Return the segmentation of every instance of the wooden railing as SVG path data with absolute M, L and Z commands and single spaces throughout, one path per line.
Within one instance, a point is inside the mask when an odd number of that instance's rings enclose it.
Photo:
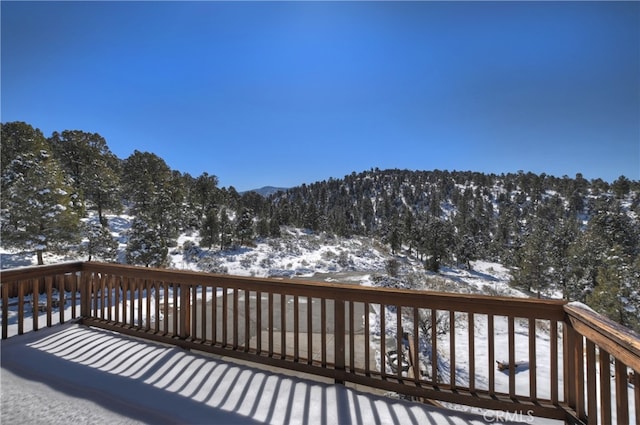
M 451 407 L 473 406 L 513 420 L 537 416 L 573 422 L 604 423 L 640 423 L 640 339 L 628 330 L 584 308 L 561 301 L 452 294 L 290 280 L 261 279 L 87 262 L 2 271 L 2 338 L 41 327 L 44 319 L 47 326 L 77 318 L 84 324 L 184 347 L 332 378 L 339 383 L 351 382 Z

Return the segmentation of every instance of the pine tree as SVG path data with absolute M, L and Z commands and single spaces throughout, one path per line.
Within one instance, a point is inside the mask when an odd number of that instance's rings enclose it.
M 143 265 L 147 267 L 162 267 L 167 265 L 168 259 L 168 248 L 157 227 L 140 217 L 136 217 L 133 221 L 128 233 L 128 243 L 126 249 L 126 260 L 128 264 L 139 265 Z
M 201 241 L 200 242 L 201 246 L 208 247 L 210 250 L 213 245 L 219 244 L 220 239 L 220 224 L 218 218 L 218 211 L 214 208 L 210 208 L 207 212 L 201 227 L 200 232 Z
M 91 222 L 83 224 L 83 233 L 87 239 L 80 244 L 80 253 L 88 256 L 88 261 L 91 261 L 94 257 L 100 260 L 108 262 L 115 262 L 117 257 L 118 249 L 118 243 L 113 237 L 109 229 L 103 226 L 98 222 Z
M 250 241 L 252 240 L 254 235 L 253 224 L 254 217 L 253 210 L 244 207 L 237 221 L 235 229 L 235 234 L 240 246 L 246 245 Z
M 79 241 L 79 218 L 81 214 L 81 205 L 59 164 L 53 156 L 41 132 L 23 123 L 11 123 L 2 126 L 3 150 L 5 141 L 13 158 L 3 157 L 3 162 L 8 163 L 2 171 L 1 215 L 2 223 L 2 241 L 5 246 L 36 252 L 38 264 L 43 264 L 43 252 L 63 249 Z
M 220 250 L 230 247 L 232 243 L 233 229 L 232 223 L 229 217 L 225 208 L 223 208 L 220 213 L 219 225 L 220 229 L 220 240 L 219 238 L 220 246 Z
M 194 182 L 192 197 L 194 205 L 193 205 L 197 217 L 202 220 L 209 211 L 216 206 L 218 196 L 218 187 L 217 189 L 218 180 L 216 176 L 212 176 L 205 172 L 196 178 Z
M 48 139 L 54 153 L 66 171 L 71 177 L 75 191 L 81 196 L 83 202 L 88 202 L 91 208 L 96 208 L 100 223 L 107 228 L 107 222 L 104 216 L 105 210 L 120 211 L 122 207 L 119 191 L 120 180 L 120 161 L 109 149 L 104 138 L 96 133 L 88 133 L 80 131 L 64 131 L 60 134 L 56 132 Z
M 518 254 L 520 259 L 519 266 L 514 272 L 513 278 L 516 285 L 522 287 L 531 292 L 537 293 L 538 298 L 540 298 L 542 290 L 547 287 L 548 283 L 547 271 L 549 270 L 547 242 L 549 236 L 547 230 L 541 220 L 538 217 L 533 225 L 531 230 L 525 237 L 523 246 Z
M 613 249 L 608 253 L 607 258 L 598 269 L 596 277 L 596 285 L 591 293 L 586 298 L 587 304 L 598 312 L 623 325 L 636 330 L 640 330 L 640 319 L 638 313 L 640 305 L 640 298 L 638 284 L 640 260 L 630 261 L 624 255 L 619 247 Z
M 171 171 L 164 161 L 156 155 L 147 152 L 143 153 L 136 150 L 130 157 L 125 160 L 123 168 L 123 185 L 124 193 L 131 206 L 131 211 L 133 215 L 143 218 L 146 223 L 157 231 L 158 235 L 166 246 L 175 246 L 178 234 L 183 222 L 183 207 L 184 193 L 183 180 L 180 173 Z

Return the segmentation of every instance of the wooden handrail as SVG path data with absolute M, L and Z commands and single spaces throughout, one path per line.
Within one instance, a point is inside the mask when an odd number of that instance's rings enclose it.
M 59 274 L 78 272 L 82 270 L 85 263 L 81 262 L 65 262 L 51 265 L 31 266 L 0 270 L 0 282 L 6 282 L 31 279 L 47 276 Z
M 636 371 L 640 371 L 640 336 L 629 329 L 593 311 L 587 307 L 583 307 L 577 304 L 572 303 L 564 306 L 564 309 L 572 326 L 577 332 L 627 365 Z

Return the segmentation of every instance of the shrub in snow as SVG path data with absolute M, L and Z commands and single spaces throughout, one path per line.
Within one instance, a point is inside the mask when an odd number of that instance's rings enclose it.
M 192 241 L 189 240 L 184 242 L 183 247 L 183 257 L 186 262 L 197 262 L 201 258 L 203 254 L 203 250 L 197 245 Z
M 220 258 L 212 256 L 205 256 L 199 260 L 197 264 L 200 270 L 211 273 L 215 273 L 224 274 L 228 273 L 228 268 L 224 264 L 224 262 Z
M 257 254 L 251 254 L 244 256 L 240 261 L 240 265 L 244 268 L 248 269 L 249 268 L 254 264 L 256 263 L 257 259 Z

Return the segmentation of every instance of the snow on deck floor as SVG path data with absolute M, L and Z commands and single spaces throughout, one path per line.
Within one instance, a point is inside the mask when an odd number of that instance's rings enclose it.
M 339 385 L 333 385 L 236 364 L 176 348 L 132 338 L 115 333 L 71 324 L 67 324 L 3 340 L 1 346 L 1 419 L 3 423 L 92 424 L 123 424 L 127 423 L 238 424 L 266 423 L 281 424 L 486 424 L 481 416 L 376 396 Z

